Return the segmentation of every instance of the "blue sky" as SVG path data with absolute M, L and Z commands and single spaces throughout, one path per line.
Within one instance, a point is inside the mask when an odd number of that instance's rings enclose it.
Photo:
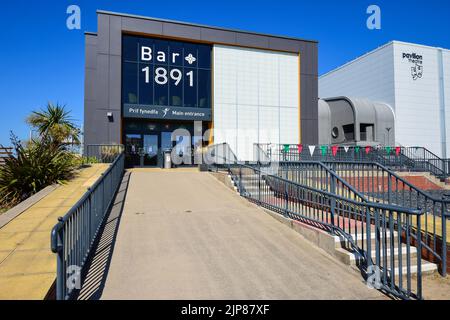
M 450 0 L 427 0 L 367 1 L 363 0 L 323 1 L 298 0 L 294 1 L 279 0 L 265 1 L 226 0 L 222 1 L 170 0 L 159 1 L 143 0 L 117 0 L 113 1 L 77 0 L 46 0 L 32 1 L 16 0 L 2 3 L 0 10 L 0 61 L 1 66 L 0 79 L 0 144 L 9 145 L 9 130 L 22 138 L 27 138 L 29 130 L 24 121 L 30 112 L 46 105 L 47 100 L 67 105 L 78 124 L 82 125 L 83 113 L 84 47 L 84 31 L 96 31 L 96 10 L 100 9 L 233 28 L 319 40 L 319 75 L 324 73 L 391 40 L 397 40 L 450 48 Z M 366 8 L 372 4 L 380 5 L 382 16 L 382 30 L 370 30 L 366 28 Z M 67 30 L 66 25 L 66 8 L 72 4 L 79 5 L 82 13 L 81 30 Z

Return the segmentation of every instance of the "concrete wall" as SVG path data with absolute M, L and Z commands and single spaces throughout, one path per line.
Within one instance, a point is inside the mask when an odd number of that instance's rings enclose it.
M 107 12 L 98 10 L 98 27 L 97 36 L 86 34 L 86 55 L 91 62 L 86 61 L 85 98 L 85 144 L 102 143 L 121 143 L 121 59 L 122 33 L 129 33 L 216 44 L 220 44 L 289 52 L 301 55 L 300 77 L 301 101 L 301 134 L 303 143 L 317 143 L 318 136 L 317 127 L 317 99 L 318 83 L 317 42 L 284 37 L 272 36 L 234 30 L 229 30 L 180 22 Z M 106 113 L 113 112 L 113 121 L 108 120 Z

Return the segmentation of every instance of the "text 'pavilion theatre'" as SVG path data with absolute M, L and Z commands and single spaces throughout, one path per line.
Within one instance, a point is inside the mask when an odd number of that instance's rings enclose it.
M 98 11 L 98 33 L 86 33 L 85 101 L 84 144 L 121 144 L 125 146 L 128 166 L 160 166 L 162 161 L 161 150 L 174 148 L 180 151 L 195 150 L 210 144 L 227 142 L 241 160 L 253 160 L 253 143 L 294 143 L 314 144 L 318 142 L 318 92 L 317 42 L 193 24 L 102 11 Z

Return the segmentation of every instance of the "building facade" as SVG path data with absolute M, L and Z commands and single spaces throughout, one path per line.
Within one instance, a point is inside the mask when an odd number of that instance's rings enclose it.
M 338 68 L 325 74 L 319 78 L 319 96 L 323 98 L 339 96 L 345 96 L 357 98 L 365 98 L 391 106 L 395 114 L 395 144 L 409 146 L 424 146 L 439 156 L 446 158 L 450 151 L 450 50 L 408 43 L 393 41 Z
M 318 99 L 317 42 L 192 24 L 110 12 L 98 11 L 98 33 L 86 33 L 85 101 L 84 144 L 125 144 L 128 164 L 134 166 L 156 166 L 161 164 L 161 151 L 170 148 L 182 153 L 210 144 L 227 142 L 241 160 L 253 160 L 253 143 L 300 143 L 313 144 L 318 142 Z
M 395 144 L 395 116 L 391 107 L 387 104 L 371 101 L 367 99 L 361 99 L 345 97 L 332 97 L 334 98 L 319 99 L 319 145 L 328 145 L 375 146 L 381 145 L 392 146 Z

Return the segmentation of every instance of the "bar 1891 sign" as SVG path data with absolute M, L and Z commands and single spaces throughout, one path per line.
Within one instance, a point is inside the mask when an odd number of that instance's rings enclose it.
M 122 94 L 123 100 L 123 116 L 128 117 L 134 117 L 196 120 L 201 118 L 205 120 L 211 117 L 211 53 L 212 47 L 209 45 L 160 39 L 146 38 L 128 35 L 124 35 L 123 40 Z
M 166 67 L 157 67 L 155 70 L 154 81 L 158 84 L 163 85 L 168 82 L 169 77 L 173 80 L 175 85 L 178 86 L 182 80 L 183 74 L 181 70 L 176 68 L 172 68 L 169 73 Z M 152 48 L 143 46 L 141 48 L 141 61 L 151 62 L 153 58 Z M 157 63 L 166 63 L 166 54 L 162 51 L 158 51 L 156 57 Z M 192 70 L 185 73 L 188 78 L 188 83 L 190 87 L 194 87 L 194 71 Z M 148 83 L 150 82 L 150 67 L 146 65 L 141 71 L 145 73 L 145 82 Z M 190 52 L 189 55 L 184 58 L 190 66 L 197 60 Z M 177 59 L 181 59 L 179 53 L 175 52 L 171 54 L 171 62 L 176 65 Z

